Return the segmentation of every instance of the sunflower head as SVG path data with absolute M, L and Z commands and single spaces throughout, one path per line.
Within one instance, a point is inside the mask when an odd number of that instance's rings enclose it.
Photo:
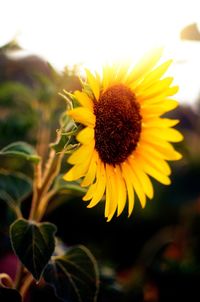
M 171 86 L 173 78 L 163 76 L 171 63 L 171 60 L 157 66 L 162 53 L 160 49 L 147 55 L 133 68 L 121 64 L 117 66 L 106 66 L 103 70 L 102 76 L 92 74 L 89 70 L 86 70 L 87 80 L 83 85 L 83 90 L 74 92 L 74 96 L 80 106 L 67 112 L 77 123 L 81 123 L 84 127 L 76 137 L 81 146 L 68 158 L 68 162 L 74 166 L 63 176 L 66 181 L 76 180 L 82 178 L 81 185 L 89 188 L 83 200 L 90 201 L 87 207 L 94 207 L 105 195 L 105 217 L 109 221 L 117 211 L 118 217 L 128 204 L 128 216 L 133 211 L 135 196 L 137 196 L 143 208 L 146 203 L 146 197 L 153 199 L 153 188 L 150 176 L 163 184 L 169 185 L 171 170 L 167 161 L 181 159 L 181 154 L 176 151 L 170 142 L 182 141 L 182 134 L 173 128 L 179 121 L 163 117 L 163 114 L 177 107 L 178 103 L 172 97 L 178 90 L 178 86 Z

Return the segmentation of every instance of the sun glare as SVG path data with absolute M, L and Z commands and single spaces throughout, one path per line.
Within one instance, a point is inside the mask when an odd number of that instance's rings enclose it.
M 153 47 L 174 45 L 178 37 L 180 29 L 189 22 L 194 21 L 197 8 L 195 9 L 197 1 L 162 1 L 158 0 L 144 1 L 124 0 L 96 1 L 92 0 L 80 1 L 76 0 L 72 1 L 61 0 L 57 1 L 28 1 L 22 0 L 14 1 L 8 0 L 3 4 L 4 8 L 0 21 L 2 24 L 0 27 L 1 44 L 16 36 L 20 44 L 26 49 L 32 52 L 35 52 L 45 57 L 56 66 L 60 68 L 67 64 L 83 63 L 96 68 L 103 62 L 113 60 L 128 58 L 128 57 L 137 59 L 140 54 Z

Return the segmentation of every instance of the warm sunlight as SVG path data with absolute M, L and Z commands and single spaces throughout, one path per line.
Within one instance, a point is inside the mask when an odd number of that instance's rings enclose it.
M 29 51 L 38 53 L 48 59 L 60 69 L 66 64 L 83 63 L 95 66 L 106 60 L 131 57 L 136 57 L 138 54 L 158 45 L 167 46 L 173 46 L 176 42 L 181 28 L 188 23 L 196 19 L 198 10 L 197 5 L 198 1 L 162 1 L 157 0 L 149 1 L 122 0 L 114 1 L 97 1 L 91 0 L 81 1 L 77 0 L 71 1 L 66 0 L 52 1 L 24 1 L 26 0 L 14 1 L 8 0 L 4 2 L 0 22 L 0 44 L 4 43 L 15 36 L 22 46 Z
M 16 38 L 21 46 L 29 52 L 38 54 L 46 59 L 58 69 L 62 70 L 64 66 L 78 64 L 86 65 L 92 69 L 99 69 L 102 63 L 119 60 L 130 59 L 134 61 L 144 53 L 150 49 L 158 46 L 164 47 L 167 58 L 172 57 L 177 62 L 182 61 L 183 63 L 176 68 L 177 79 L 182 87 L 180 96 L 181 100 L 188 99 L 194 100 L 197 96 L 198 92 L 197 75 L 193 82 L 193 89 L 187 90 L 185 77 L 182 69 L 182 65 L 185 70 L 194 69 L 196 76 L 198 72 L 197 66 L 200 66 L 198 51 L 194 53 L 192 48 L 179 40 L 180 31 L 185 26 L 193 22 L 199 22 L 199 2 L 195 0 L 186 1 L 172 0 L 167 1 L 153 0 L 142 0 L 138 1 L 132 0 L 112 0 L 108 1 L 104 0 L 100 1 L 88 0 L 83 1 L 77 0 L 41 1 L 21 0 L 17 1 L 7 0 L 3 5 L 0 21 L 0 46 L 12 39 Z M 191 66 L 190 61 L 195 56 L 196 60 L 195 64 Z
M 78 302 L 139 302 L 200 301 L 200 136 L 200 0 L 0 0 L 0 302 L 42 302 L 49 301 Z

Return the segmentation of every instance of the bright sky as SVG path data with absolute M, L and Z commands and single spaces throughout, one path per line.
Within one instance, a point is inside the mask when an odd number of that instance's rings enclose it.
M 16 37 L 21 46 L 27 50 L 40 55 L 44 57 L 48 60 L 55 66 L 61 69 L 66 65 L 72 65 L 76 63 L 82 63 L 97 68 L 102 62 L 119 59 L 136 58 L 142 53 L 144 53 L 150 48 L 158 46 L 165 46 L 169 55 L 179 57 L 179 46 L 177 46 L 180 29 L 191 22 L 200 21 L 199 4 L 199 0 L 118 0 L 0 0 L 0 45 L 4 44 L 14 37 Z

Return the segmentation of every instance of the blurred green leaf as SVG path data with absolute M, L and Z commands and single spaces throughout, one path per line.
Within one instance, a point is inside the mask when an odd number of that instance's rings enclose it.
M 31 76 L 33 76 L 37 85 L 35 88 L 35 92 L 39 100 L 44 102 L 48 102 L 48 105 L 52 97 L 54 97 L 56 94 L 56 88 L 55 84 L 50 77 L 40 72 L 36 72 Z
M 40 161 L 40 157 L 37 154 L 35 149 L 30 145 L 28 143 L 19 141 L 20 142 L 15 142 L 7 146 L 0 150 L 0 155 L 3 156 L 11 156 L 23 158 L 34 163 L 38 163 Z
M 44 272 L 44 277 L 45 281 L 53 286 L 56 294 L 62 301 L 66 302 L 70 301 L 77 302 L 95 302 L 97 298 L 97 295 L 99 283 L 99 275 L 97 266 L 96 261 L 90 251 L 86 247 L 82 246 L 76 246 L 68 250 L 65 255 L 62 256 L 52 257 L 52 261 L 49 263 Z
M 10 204 L 10 201 L 15 206 L 16 206 L 20 205 L 21 201 L 22 201 L 31 193 L 32 189 L 32 183 L 31 179 L 23 174 L 16 172 L 10 172 L 3 170 L 1 171 L 0 172 L 0 198 Z
M 86 188 L 84 188 L 80 186 L 80 182 L 76 181 L 70 182 L 65 181 L 63 178 L 64 174 L 59 174 L 61 175 L 58 175 L 55 181 L 54 185 L 54 189 L 57 191 L 74 191 L 84 193 L 86 192 Z
M 21 296 L 17 290 L 5 287 L 0 287 L 0 301 L 5 302 L 9 301 L 16 302 L 21 302 L 22 300 Z
M 29 221 L 24 219 L 18 219 L 11 225 L 10 230 L 10 235 L 12 246 L 16 254 L 27 269 L 31 272 L 33 276 L 36 280 L 40 280 L 42 273 L 50 258 L 54 251 L 55 245 L 55 240 L 54 236 L 57 229 L 55 225 L 50 223 L 42 222 L 44 223 L 37 223 L 33 221 Z
M 31 102 L 33 99 L 33 91 L 27 86 L 23 84 L 18 82 L 7 81 L 0 84 L 0 105 L 3 106 L 10 107 L 14 105 L 16 103 L 18 106 L 19 104 L 22 106 L 26 105 L 26 107 L 31 108 Z

